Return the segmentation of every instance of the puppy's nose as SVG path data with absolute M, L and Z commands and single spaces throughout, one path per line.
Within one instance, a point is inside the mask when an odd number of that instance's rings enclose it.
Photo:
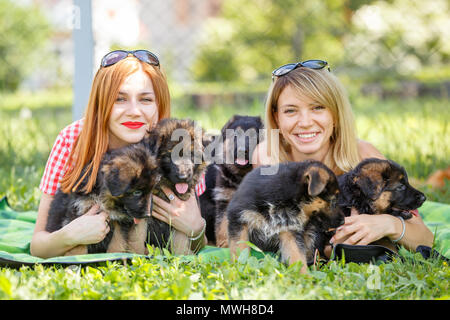
M 422 203 L 426 200 L 426 196 L 423 194 L 418 194 L 417 198 L 419 202 L 420 201 Z
M 184 173 L 179 173 L 177 176 L 179 179 L 184 180 L 188 178 L 189 176 L 190 175 L 186 172 L 182 172 Z

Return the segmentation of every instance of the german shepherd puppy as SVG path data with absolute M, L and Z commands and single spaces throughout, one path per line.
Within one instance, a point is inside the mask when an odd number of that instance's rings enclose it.
M 204 149 L 203 142 L 203 129 L 195 126 L 194 121 L 187 119 L 180 120 L 171 118 L 173 119 L 164 119 L 159 122 L 156 127 L 151 130 L 147 141 L 149 150 L 157 150 L 157 160 L 159 164 L 162 176 L 152 193 L 170 203 L 170 201 L 161 189 L 162 186 L 169 188 L 177 197 L 183 200 L 188 200 L 194 187 L 200 180 L 207 166 L 203 154 Z M 148 219 L 148 237 L 147 242 L 152 245 L 163 248 L 167 248 L 170 243 L 172 228 L 166 223 L 152 217 Z
M 291 264 L 298 261 L 304 263 L 301 272 L 306 272 L 308 262 L 313 262 L 315 248 L 324 256 L 324 249 L 327 239 L 325 235 L 328 229 L 337 227 L 344 222 L 344 215 L 337 205 L 339 188 L 336 176 L 329 168 L 317 161 L 279 163 L 278 173 L 273 175 L 261 175 L 262 167 L 258 167 L 246 175 L 232 199 L 227 208 L 228 228 L 230 253 L 233 259 L 236 257 L 238 248 L 242 250 L 248 247 L 245 242 L 249 241 L 264 251 L 280 253 L 282 260 Z
M 123 251 L 129 251 L 141 254 L 145 254 L 145 230 L 141 242 L 134 248 L 128 241 L 131 232 L 137 232 L 137 219 L 149 218 L 149 213 L 151 191 L 160 177 L 157 164 L 156 155 L 147 148 L 145 142 L 141 142 L 107 152 L 103 157 L 94 187 L 91 192 L 87 194 L 79 192 L 64 193 L 58 190 L 50 206 L 46 231 L 51 232 L 58 230 L 70 222 L 84 214 L 95 204 L 99 205 L 101 211 L 108 212 L 110 220 L 110 231 L 102 241 L 96 244 L 87 245 L 87 253 L 97 253 Z M 114 245 L 114 249 L 110 247 L 113 236 L 120 242 Z M 81 188 L 87 181 L 86 177 L 80 186 Z
M 338 178 L 341 192 L 339 199 L 339 205 L 343 210 L 345 215 L 349 217 L 351 208 L 354 207 L 360 214 L 389 214 L 395 216 L 399 216 L 405 219 L 409 219 L 413 216 L 410 211 L 418 208 L 423 204 L 426 199 L 425 195 L 411 186 L 408 181 L 408 177 L 404 168 L 392 160 L 383 160 L 374 158 L 370 158 L 362 161 L 352 170 Z
M 260 137 L 259 132 L 263 127 L 263 123 L 260 117 L 235 115 L 221 128 L 221 135 L 223 143 L 223 163 L 219 164 L 216 163 L 208 165 L 205 177 L 206 185 L 206 191 L 199 197 L 201 206 L 202 215 L 207 222 L 206 235 L 208 239 L 209 243 L 222 247 L 228 247 L 227 230 L 227 219 L 222 219 L 226 214 L 226 208 L 232 197 L 245 175 L 252 170 L 252 165 L 250 162 L 254 149 L 260 142 Z

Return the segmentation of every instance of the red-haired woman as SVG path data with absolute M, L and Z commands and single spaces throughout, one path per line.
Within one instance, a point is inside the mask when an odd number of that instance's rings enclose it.
M 58 188 L 65 192 L 78 189 L 77 182 L 82 180 L 82 171 L 85 166 L 89 167 L 90 176 L 87 184 L 81 191 L 88 193 L 93 188 L 101 160 L 106 151 L 141 141 L 148 129 L 154 126 L 159 120 L 170 117 L 170 96 L 166 78 L 160 67 L 158 58 L 147 50 L 128 51 L 118 50 L 109 53 L 104 57 L 94 79 L 87 108 L 84 117 L 63 129 L 58 136 L 50 154 L 40 186 L 42 192 L 35 229 L 31 243 L 31 254 L 44 258 L 64 255 L 68 252 L 85 252 L 85 245 L 101 242 L 110 230 L 107 221 L 109 215 L 105 212 L 98 213 L 99 208 L 95 205 L 84 215 L 74 220 L 59 230 L 52 233 L 45 231 L 50 205 Z M 178 253 L 189 252 L 190 248 L 202 248 L 206 240 L 201 235 L 205 222 L 202 218 L 195 197 L 191 197 L 186 202 L 171 196 L 169 189 L 163 189 L 168 197 L 173 200 L 168 203 L 155 196 L 154 203 L 158 210 L 152 213 L 154 217 L 166 222 L 170 220 L 172 225 L 177 231 L 174 238 L 174 250 Z M 203 188 L 196 187 L 197 193 Z

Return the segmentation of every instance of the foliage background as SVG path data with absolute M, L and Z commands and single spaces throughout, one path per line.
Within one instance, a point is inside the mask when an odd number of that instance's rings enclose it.
M 42 50 L 51 33 L 51 26 L 37 6 L 22 7 L 11 1 L 0 0 L 0 91 L 13 91 L 17 90 L 23 80 L 32 73 L 36 64 L 45 61 L 45 51 Z
M 260 0 L 243 2 L 236 0 L 230 0 L 223 3 L 222 16 L 208 20 L 203 40 L 200 44 L 200 52 L 193 69 L 194 77 L 200 81 L 253 81 L 267 78 L 268 72 L 277 66 L 290 62 L 315 58 L 320 58 L 331 62 L 332 68 L 372 81 L 386 79 L 425 78 L 431 70 L 436 71 L 444 68 L 446 72 L 438 72 L 437 77 L 448 79 L 450 47 L 447 40 L 450 36 L 449 13 L 449 1 L 440 0 L 429 3 L 417 0 L 370 1 L 362 0 L 338 1 L 340 0 L 308 1 L 289 0 L 285 1 Z

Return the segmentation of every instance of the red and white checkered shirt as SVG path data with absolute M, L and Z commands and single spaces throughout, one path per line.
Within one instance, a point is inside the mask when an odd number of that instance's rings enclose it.
M 56 191 L 60 186 L 60 180 L 64 175 L 65 172 L 64 167 L 75 142 L 82 128 L 84 119 L 80 119 L 64 128 L 59 134 L 54 144 L 47 162 L 43 176 L 39 187 L 41 191 L 49 195 L 55 195 Z M 199 196 L 206 190 L 205 175 L 203 174 L 199 183 L 195 187 L 195 193 Z
M 204 193 L 206 189 L 205 174 L 206 173 L 203 173 L 200 179 L 200 181 L 195 187 L 195 191 L 197 195 L 198 196 L 199 196 Z
M 65 172 L 64 167 L 74 144 L 81 130 L 83 123 L 83 119 L 80 119 L 64 128 L 59 134 L 54 144 L 47 162 L 45 169 L 39 188 L 45 193 L 51 195 L 55 194 L 60 185 L 60 180 L 64 175 Z

